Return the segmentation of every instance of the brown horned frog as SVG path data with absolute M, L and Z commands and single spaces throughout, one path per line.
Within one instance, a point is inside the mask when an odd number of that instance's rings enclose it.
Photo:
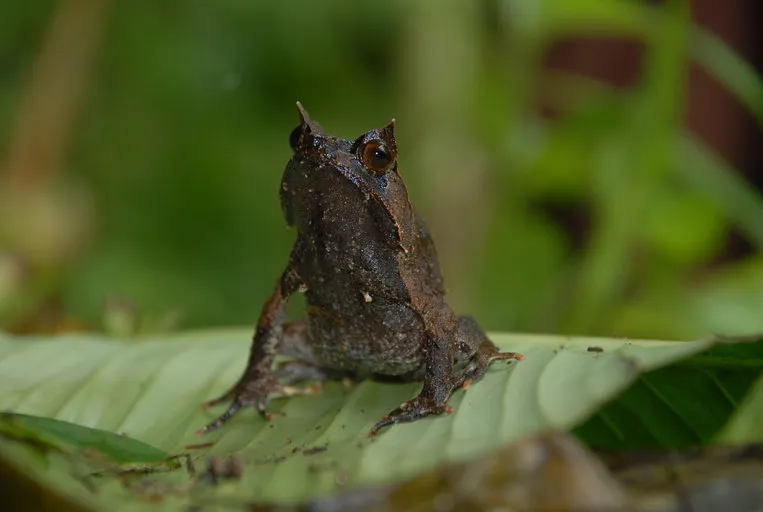
M 297 227 L 297 237 L 288 263 L 260 315 L 247 367 L 238 382 L 224 395 L 203 405 L 210 406 L 232 401 L 228 409 L 218 419 L 200 430 L 201 434 L 218 428 L 244 406 L 253 406 L 267 418 L 267 399 L 311 392 L 292 385 L 302 381 L 351 378 L 382 377 L 424 382 L 422 391 L 380 420 L 371 430 L 371 436 L 386 426 L 453 410 L 446 404 L 452 392 L 483 376 L 493 360 L 523 359 L 521 354 L 500 352 L 471 317 L 457 316 L 444 300 L 443 281 L 433 241 L 423 221 L 411 205 L 405 184 L 398 171 L 394 121 L 380 129 L 370 130 L 353 141 L 327 135 L 298 102 L 301 123 L 289 136 L 293 153 L 282 179 L 280 197 L 287 224 Z M 307 321 L 284 322 L 286 303 L 295 291 L 307 294 Z M 273 370 L 274 357 L 279 354 L 295 359 L 279 369 Z

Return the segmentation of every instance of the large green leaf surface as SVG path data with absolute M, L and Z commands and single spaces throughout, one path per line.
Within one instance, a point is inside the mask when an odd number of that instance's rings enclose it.
M 122 434 L 174 455 L 190 454 L 200 472 L 209 457 L 236 455 L 247 463 L 242 479 L 211 487 L 182 469 L 131 476 L 132 481 L 150 480 L 161 499 L 150 500 L 156 507 L 173 508 L 197 504 L 300 500 L 362 485 L 395 481 L 449 461 L 469 457 L 546 429 L 577 429 L 580 436 L 593 445 L 629 447 L 688 444 L 709 441 L 733 415 L 763 369 L 763 343 L 753 341 L 737 344 L 717 341 L 669 342 L 573 338 L 536 335 L 494 335 L 495 342 L 504 348 L 525 353 L 524 361 L 494 365 L 483 380 L 451 397 L 454 414 L 391 427 L 372 439 L 366 435 L 376 420 L 417 392 L 417 385 L 363 382 L 352 387 L 329 382 L 322 395 L 275 400 L 269 406 L 275 417 L 269 423 L 250 410 L 243 411 L 220 430 L 199 439 L 194 432 L 221 412 L 221 408 L 202 411 L 198 404 L 225 391 L 241 373 L 248 354 L 250 331 L 238 329 L 192 333 L 157 339 L 128 342 L 87 335 L 71 335 L 54 338 L 0 338 L 0 410 L 47 417 Z M 51 484 L 99 505 L 144 506 L 146 485 L 129 485 L 106 474 L 85 486 L 62 480 L 64 462 L 40 466 L 28 450 L 7 439 L 0 444 L 3 456 L 12 458 L 26 470 L 49 475 Z M 749 429 L 736 429 L 732 440 L 745 440 Z M 100 489 L 93 498 L 92 487 Z

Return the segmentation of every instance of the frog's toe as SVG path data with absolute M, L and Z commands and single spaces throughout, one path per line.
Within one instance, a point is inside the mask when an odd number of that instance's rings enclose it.
M 228 409 L 215 420 L 197 431 L 197 435 L 203 435 L 219 428 L 245 407 L 255 407 L 261 415 L 267 419 L 271 416 L 267 411 L 268 398 L 272 394 L 277 394 L 280 388 L 271 376 L 263 376 L 246 382 L 240 382 L 227 392 L 218 398 L 203 403 L 202 408 L 207 408 L 231 401 Z
M 279 397 L 287 397 L 307 395 L 321 394 L 323 390 L 323 387 L 319 382 L 311 385 L 303 387 L 293 386 L 281 386 L 277 392 L 272 395 L 274 398 Z
M 220 415 L 217 419 L 198 430 L 196 435 L 200 436 L 218 429 L 222 426 L 242 409 L 246 407 L 253 407 L 266 419 L 270 420 L 273 415 L 267 412 L 268 393 L 259 393 L 255 394 L 244 392 L 237 395 L 230 404 L 227 410 Z M 202 404 L 207 407 L 219 404 L 225 398 L 221 398 Z
M 235 389 L 233 389 L 218 397 L 218 398 L 203 402 L 201 405 L 201 409 L 207 409 L 230 401 L 234 398 L 235 394 Z
M 404 403 L 399 407 L 391 412 L 374 425 L 369 433 L 370 438 L 376 435 L 384 427 L 396 424 L 416 421 L 430 415 L 438 415 L 444 413 L 452 414 L 453 408 L 447 405 L 437 405 L 434 401 L 417 397 Z
M 239 400 L 234 400 L 226 411 L 214 421 L 201 428 L 196 431 L 196 436 L 201 436 L 207 433 L 220 428 L 244 406 Z M 212 402 L 207 402 L 204 404 L 208 404 Z

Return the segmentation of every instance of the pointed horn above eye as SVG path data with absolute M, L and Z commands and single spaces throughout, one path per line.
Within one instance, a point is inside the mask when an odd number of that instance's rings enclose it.
M 395 135 L 394 131 L 395 129 L 395 124 L 396 122 L 394 118 L 387 124 L 387 125 L 380 130 L 381 134 L 386 138 L 389 138 L 394 139 Z
M 309 115 L 307 111 L 299 101 L 297 101 L 296 104 L 300 117 L 301 123 L 304 127 L 308 128 L 311 133 L 316 134 L 323 134 L 323 130 L 320 124 L 312 120 Z
M 397 151 L 395 135 L 395 119 L 392 119 L 388 124 L 381 129 L 378 132 L 381 137 L 386 143 L 389 150 L 396 154 Z
M 301 120 L 303 123 L 307 123 L 311 121 L 309 114 L 303 106 L 301 102 L 297 100 L 296 104 Z

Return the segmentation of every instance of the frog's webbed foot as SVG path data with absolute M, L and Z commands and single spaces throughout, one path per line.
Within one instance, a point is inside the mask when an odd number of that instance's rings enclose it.
M 405 402 L 399 407 L 392 411 L 373 426 L 369 433 L 369 436 L 374 436 L 384 427 L 400 423 L 412 422 L 430 415 L 437 415 L 443 413 L 453 413 L 453 407 L 446 405 L 438 405 L 434 399 L 420 394 L 413 399 Z
M 317 394 L 322 391 L 322 387 L 318 385 L 303 387 L 298 387 L 278 382 L 274 373 L 269 371 L 241 381 L 225 394 L 213 400 L 201 404 L 204 409 L 227 402 L 231 401 L 228 409 L 215 420 L 197 431 L 197 435 L 202 435 L 219 428 L 244 407 L 253 407 L 266 419 L 270 420 L 274 414 L 267 412 L 267 406 L 270 399 L 275 398 L 303 395 Z

